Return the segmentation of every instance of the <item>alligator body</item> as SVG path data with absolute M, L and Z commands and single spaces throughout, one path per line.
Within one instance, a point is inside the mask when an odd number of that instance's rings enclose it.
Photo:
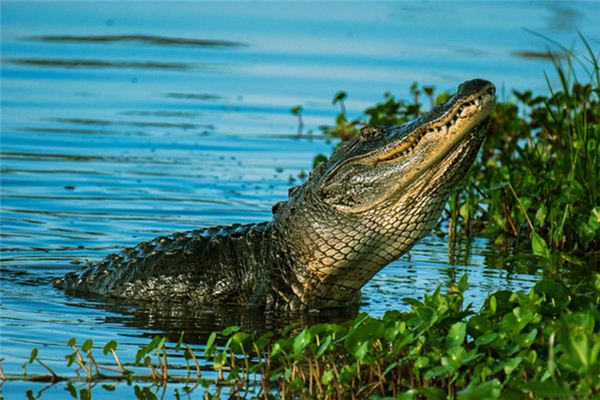
M 472 164 L 485 134 L 495 102 L 495 87 L 485 80 L 471 80 L 460 85 L 456 94 L 444 104 L 411 122 L 395 127 L 365 127 L 356 139 L 338 147 L 328 161 L 317 167 L 303 185 L 290 189 L 289 199 L 273 206 L 273 220 L 264 223 L 202 229 L 161 237 L 109 256 L 97 264 L 67 275 L 57 285 L 72 293 L 91 293 L 109 296 L 156 301 L 181 301 L 212 305 L 237 304 L 274 309 L 303 309 L 341 307 L 358 301 L 361 287 L 382 268 L 406 252 L 435 225 L 452 188 Z

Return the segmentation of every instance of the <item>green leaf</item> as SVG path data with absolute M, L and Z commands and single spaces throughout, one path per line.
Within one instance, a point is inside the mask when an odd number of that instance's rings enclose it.
M 570 397 L 574 395 L 574 392 L 567 388 L 551 381 L 540 382 L 538 381 L 530 381 L 521 387 L 526 391 L 532 392 L 536 395 L 540 397 L 554 398 L 561 397 Z
M 463 322 L 457 322 L 452 325 L 446 337 L 445 341 L 445 345 L 449 348 L 462 345 L 466 336 L 466 332 L 467 324 Z
M 368 347 L 369 349 L 370 342 L 366 341 L 354 348 L 352 353 L 358 361 L 363 361 L 365 357 L 368 352 Z
M 497 310 L 497 302 L 496 297 L 492 295 L 489 299 L 489 306 L 492 313 L 495 314 Z
M 298 356 L 303 353 L 305 349 L 310 343 L 312 339 L 312 335 L 308 329 L 304 329 L 303 331 L 298 334 L 294 340 L 293 347 L 295 356 Z
M 291 114 L 297 116 L 301 114 L 303 109 L 302 106 L 298 105 L 293 107 L 290 110 Z
M 333 336 L 329 335 L 321 342 L 321 344 L 315 356 L 317 359 L 321 357 L 329 347 L 332 341 L 332 337 Z
M 216 332 L 212 332 L 209 336 L 206 345 L 204 352 L 204 353 L 206 357 L 210 357 L 214 351 L 214 344 L 217 337 L 217 336 Z
M 547 260 L 551 259 L 550 258 L 550 254 L 546 242 L 540 235 L 533 231 L 531 238 L 532 242 L 532 250 L 535 255 L 543 258 Z
M 322 375 L 321 379 L 321 383 L 326 386 L 330 384 L 334 377 L 334 372 L 332 369 L 329 369 Z
M 500 397 L 502 390 L 502 386 L 498 379 L 493 379 L 493 380 L 476 385 L 471 384 L 466 388 L 459 392 L 457 398 L 460 400 L 469 400 L 492 399 L 496 399 Z
M 481 346 L 483 346 L 491 343 L 497 339 L 498 335 L 498 333 L 494 332 L 489 332 L 485 334 L 484 334 L 476 339 L 475 341 L 476 345 Z
M 335 104 L 346 99 L 348 95 L 347 96 L 347 92 L 343 91 L 338 91 L 340 92 L 337 92 L 332 101 L 332 104 Z
M 252 335 L 245 332 L 236 332 L 231 338 L 231 349 L 234 353 L 241 354 L 246 354 L 247 350 L 249 349 L 251 345 Z
M 234 325 L 226 328 L 222 331 L 222 335 L 224 336 L 228 336 L 232 334 L 233 333 L 238 332 L 241 328 L 238 326 Z
M 519 365 L 522 361 L 522 357 L 515 357 L 508 360 L 504 363 L 504 371 L 506 375 L 510 375 Z
M 216 370 L 221 370 L 225 364 L 225 363 L 227 359 L 227 353 L 223 351 L 224 352 L 221 352 L 216 355 L 215 356 L 213 360 L 213 368 Z
M 105 355 L 112 351 L 116 351 L 118 343 L 114 340 L 110 340 L 112 341 L 107 342 L 103 349 L 104 356 Z
M 29 361 L 28 361 L 30 364 L 34 362 L 38 355 L 38 350 L 37 348 L 33 348 L 31 351 Z
M 92 349 L 93 343 L 92 339 L 87 339 L 84 343 L 82 347 L 82 351 L 86 353 L 87 353 Z

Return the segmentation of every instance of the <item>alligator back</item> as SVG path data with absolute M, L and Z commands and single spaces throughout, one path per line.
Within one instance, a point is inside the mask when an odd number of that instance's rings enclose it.
M 267 286 L 271 249 L 269 237 L 271 230 L 270 222 L 256 224 L 221 226 L 184 232 L 179 232 L 166 236 L 162 236 L 126 249 L 117 254 L 111 254 L 97 264 L 85 267 L 82 271 L 67 274 L 64 279 L 56 282 L 54 286 L 63 287 L 68 293 L 83 294 L 89 293 L 140 300 L 172 300 L 208 304 L 247 304 L 264 302 L 264 291 L 259 288 Z

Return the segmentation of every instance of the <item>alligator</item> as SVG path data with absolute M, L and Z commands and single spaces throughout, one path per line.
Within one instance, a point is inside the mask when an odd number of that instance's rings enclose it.
M 495 87 L 490 81 L 475 79 L 463 83 L 449 100 L 414 120 L 398 126 L 365 126 L 355 139 L 338 146 L 329 159 L 313 170 L 302 185 L 290 189 L 288 199 L 273 205 L 273 219 L 262 223 L 213 227 L 171 234 L 128 248 L 78 272 L 72 272 L 56 282 L 56 286 L 76 295 L 90 294 L 148 301 L 175 301 L 208 306 L 219 306 L 231 304 L 274 310 L 306 310 L 351 306 L 359 301 L 361 288 L 382 268 L 405 253 L 434 227 L 454 186 L 465 174 L 475 158 L 486 133 L 495 103 Z

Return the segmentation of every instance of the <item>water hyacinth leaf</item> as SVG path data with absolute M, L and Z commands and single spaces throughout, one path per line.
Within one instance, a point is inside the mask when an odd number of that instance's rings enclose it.
M 563 285 L 553 279 L 545 278 L 536 284 L 533 289 L 537 293 L 544 296 L 546 300 L 542 307 L 542 312 L 551 313 L 555 313 L 564 308 L 569 304 L 570 300 L 568 295 Z
M 82 347 L 82 351 L 86 353 L 90 351 L 91 350 L 93 345 L 93 341 L 91 339 L 87 339 L 84 343 Z
M 502 385 L 497 379 L 493 379 L 493 380 L 479 384 L 473 385 L 471 384 L 466 388 L 458 392 L 457 398 L 460 400 L 470 400 L 493 399 L 499 399 L 502 392 Z
M 88 389 L 81 389 L 79 395 L 79 399 L 82 400 L 91 400 L 91 391 Z
M 78 397 L 76 389 L 71 381 L 68 381 L 65 387 L 65 390 L 69 391 L 70 394 L 73 398 L 78 399 Z
M 482 315 L 476 315 L 469 319 L 467 326 L 469 334 L 473 336 L 477 337 L 484 334 L 489 333 L 492 327 L 491 322 L 487 318 Z
M 539 382 L 541 381 L 531 381 L 522 386 L 522 388 L 526 393 L 531 392 L 535 395 L 541 397 L 549 398 L 570 397 L 574 395 L 574 392 L 568 388 L 551 381 Z
M 537 328 L 532 329 L 528 334 L 523 334 L 518 336 L 516 340 L 520 347 L 525 348 L 529 348 L 533 343 L 536 337 L 538 332 Z
M 330 370 L 325 371 L 322 376 L 321 379 L 321 383 L 326 386 L 330 384 L 334 377 L 334 372 L 332 369 L 328 369 Z
M 429 380 L 435 378 L 441 377 L 446 375 L 450 372 L 450 368 L 446 366 L 437 366 L 428 370 L 425 374 L 425 379 Z
M 214 359 L 213 360 L 213 366 L 214 370 L 220 370 L 224 367 L 225 363 L 227 360 L 227 353 L 224 351 L 215 355 Z
M 112 341 L 107 342 L 105 346 L 103 348 L 103 354 L 106 355 L 110 352 L 112 351 L 116 351 L 118 343 L 114 340 L 110 340 Z
M 497 310 L 497 301 L 495 296 L 491 296 L 489 299 L 489 306 L 492 313 L 495 314 Z
M 299 355 L 304 352 L 305 348 L 309 345 L 312 339 L 310 331 L 308 329 L 304 329 L 303 331 L 298 334 L 294 340 L 293 346 L 294 352 L 294 354 L 298 356 Z
M 296 116 L 297 116 L 301 114 L 303 109 L 302 106 L 298 105 L 296 105 L 290 109 L 290 113 Z
M 417 371 L 429 365 L 429 358 L 426 356 L 419 356 L 415 361 L 413 365 L 413 370 Z
M 252 341 L 252 335 L 245 332 L 236 332 L 231 338 L 231 350 L 235 353 L 241 354 L 245 354 L 250 346 Z
M 222 332 L 223 337 L 224 336 L 228 336 L 232 334 L 233 333 L 238 332 L 240 329 L 240 327 L 235 325 L 225 328 Z
M 512 374 L 512 373 L 519 365 L 522 361 L 522 357 L 515 357 L 508 360 L 504 363 L 504 367 L 503 369 L 505 374 L 508 375 Z
M 207 341 L 204 353 L 206 357 L 208 357 L 213 353 L 214 349 L 214 344 L 217 336 L 216 332 L 212 332 L 209 337 Z
M 325 339 L 322 341 L 320 346 L 319 347 L 315 356 L 317 359 L 321 357 L 328 349 L 332 341 L 332 337 L 331 335 L 327 335 Z
M 547 260 L 551 259 L 550 258 L 550 254 L 549 250 L 545 240 L 537 233 L 533 231 L 531 238 L 532 252 L 533 250 L 534 255 L 541 257 Z
M 353 356 L 359 361 L 363 361 L 368 352 L 370 342 L 366 341 L 361 343 L 357 342 L 354 348 L 350 351 Z
M 442 365 L 448 366 L 451 370 L 453 372 L 461 366 L 466 355 L 466 350 L 462 347 L 458 346 L 456 347 L 452 347 L 448 349 L 446 357 L 442 357 Z
M 416 389 L 411 389 L 411 390 L 401 393 L 396 397 L 395 396 L 394 400 L 414 400 L 417 398 L 418 392 Z
M 425 388 L 420 388 L 419 387 L 418 392 L 428 400 L 442 400 L 446 399 L 446 393 L 440 389 L 438 388 L 431 387 L 427 387 Z
M 38 354 L 38 350 L 37 348 L 33 348 L 30 353 L 29 361 L 27 362 L 32 363 L 37 358 Z
M 466 336 L 467 324 L 463 322 L 457 322 L 451 326 L 445 339 L 445 345 L 449 348 L 462 345 Z
M 258 349 L 260 350 L 264 348 L 271 342 L 271 338 L 275 335 L 273 332 L 267 332 L 254 341 L 254 346 Z
M 75 353 L 70 354 L 65 356 L 65 358 L 67 362 L 67 366 L 69 367 L 74 363 L 77 356 L 77 353 L 73 352 Z
M 300 391 L 305 388 L 303 380 L 299 379 L 301 378 L 296 378 L 290 382 L 290 389 L 293 391 Z
M 487 333 L 482 335 L 475 340 L 476 345 L 480 346 L 484 346 L 493 342 L 498 338 L 498 333 L 494 332 L 489 332 Z

